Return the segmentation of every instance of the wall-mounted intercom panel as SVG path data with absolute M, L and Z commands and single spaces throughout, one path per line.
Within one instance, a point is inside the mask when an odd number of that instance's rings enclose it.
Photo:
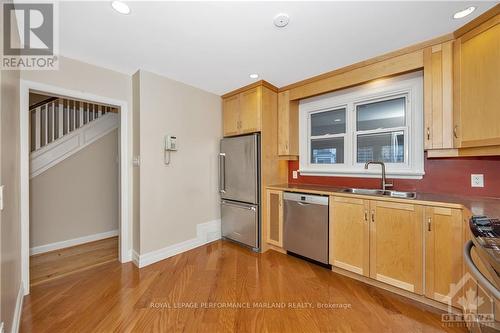
M 166 135 L 165 138 L 165 150 L 168 151 L 176 151 L 178 146 L 177 142 L 177 138 L 176 136 Z

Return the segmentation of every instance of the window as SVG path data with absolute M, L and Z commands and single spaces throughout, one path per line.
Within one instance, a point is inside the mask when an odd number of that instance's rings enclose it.
M 310 140 L 311 164 L 340 164 L 344 163 L 344 145 L 346 130 L 346 108 L 341 108 L 339 109 L 313 113 L 311 115 L 310 129 L 311 131 Z
M 357 163 L 364 163 L 375 160 L 387 163 L 405 163 L 404 145 L 407 128 L 406 125 L 406 110 L 407 100 L 406 96 L 398 96 L 383 100 L 356 105 L 356 123 Z
M 308 175 L 370 176 L 381 173 L 375 168 L 364 169 L 364 164 L 369 161 L 383 161 L 386 165 L 388 175 L 394 178 L 421 178 L 423 174 L 423 146 L 422 73 L 413 73 L 309 99 L 300 102 L 300 173 Z

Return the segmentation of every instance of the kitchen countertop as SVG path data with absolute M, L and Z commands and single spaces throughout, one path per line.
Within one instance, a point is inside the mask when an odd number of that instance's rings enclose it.
M 315 185 L 282 184 L 272 185 L 266 187 L 270 189 L 294 192 L 298 192 L 328 195 L 333 195 L 349 197 L 361 197 L 365 199 L 421 204 L 454 208 L 466 208 L 470 210 L 473 215 L 485 215 L 494 218 L 500 218 L 500 198 L 475 197 L 463 196 L 458 196 L 446 194 L 424 193 L 417 192 L 416 199 L 410 199 L 378 196 L 354 194 L 340 192 L 346 187 L 336 187 Z

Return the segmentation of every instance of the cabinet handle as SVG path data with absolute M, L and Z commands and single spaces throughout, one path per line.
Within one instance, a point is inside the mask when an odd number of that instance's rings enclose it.
M 373 210 L 371 213 L 371 219 L 374 224 L 375 221 L 375 213 Z
M 427 135 L 427 140 L 430 140 L 430 129 L 428 126 L 426 131 Z
M 366 209 L 364 212 L 364 218 L 365 222 L 368 222 L 368 212 Z
M 458 133 L 457 135 L 458 127 L 459 126 L 455 126 L 453 130 L 453 133 L 454 137 L 458 139 Z
M 427 224 L 428 228 L 429 233 L 432 229 L 431 228 L 431 224 L 432 220 L 429 216 Z

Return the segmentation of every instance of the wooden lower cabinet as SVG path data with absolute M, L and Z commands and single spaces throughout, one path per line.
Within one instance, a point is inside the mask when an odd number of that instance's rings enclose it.
M 330 200 L 330 265 L 363 275 L 394 286 L 422 295 L 423 289 L 423 206 L 391 202 L 332 196 Z
M 422 295 L 423 275 L 423 207 L 417 205 L 383 201 L 370 201 L 370 278 Z
M 459 283 L 465 272 L 462 254 L 465 227 L 462 209 L 427 206 L 396 202 L 358 199 L 358 198 L 330 196 L 330 265 L 356 273 L 446 304 L 450 302 L 457 307 L 462 292 L 450 296 L 451 285 Z
M 330 236 L 329 257 L 329 261 L 331 265 L 365 276 L 369 276 L 369 224 L 368 220 L 369 208 L 369 201 L 361 199 L 353 198 L 338 197 L 330 196 L 330 226 L 329 230 Z
M 460 295 L 451 295 L 451 285 L 459 282 L 463 275 L 463 260 L 462 256 L 463 244 L 463 229 L 464 223 L 462 219 L 462 211 L 457 209 L 438 207 L 426 207 L 424 220 L 425 224 L 425 296 L 440 302 L 446 303 L 451 300 L 455 306 L 459 306 L 457 302 Z
M 267 190 L 267 225 L 266 242 L 269 244 L 274 245 L 279 247 L 283 247 L 283 192 L 276 190 Z

